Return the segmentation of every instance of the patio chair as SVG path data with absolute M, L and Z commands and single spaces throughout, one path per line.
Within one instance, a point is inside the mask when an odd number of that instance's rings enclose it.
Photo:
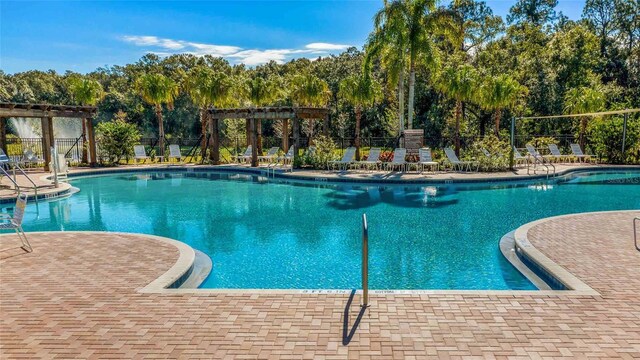
M 294 157 L 294 146 L 290 146 L 290 147 L 286 154 L 277 158 L 275 164 L 277 164 L 286 165 L 287 163 L 292 164 Z
M 50 163 L 50 169 L 55 169 L 59 178 L 66 178 L 68 175 L 69 170 L 68 161 L 63 154 L 57 154 L 57 164 L 54 162 Z
M 251 160 L 252 154 L 252 147 L 250 144 L 242 155 L 237 155 L 232 158 L 237 162 L 235 163 L 241 163 L 242 161 L 247 162 Z
M 516 165 L 519 163 L 523 163 L 527 164 L 528 162 L 528 158 L 522 155 L 521 154 L 515 146 L 513 146 L 514 158 L 514 165 Z
M 392 161 L 385 164 L 387 169 L 388 170 L 392 170 L 396 167 L 398 167 L 402 172 L 406 171 L 407 163 L 405 159 L 406 157 L 406 149 L 404 148 L 397 148 L 394 150 L 394 154 L 392 160 Z
M 555 159 L 560 162 L 564 160 L 568 160 L 570 156 L 566 155 L 563 155 L 560 151 L 556 144 L 548 144 L 548 145 L 551 155 L 547 157 L 554 159 Z
M 588 154 L 584 154 L 579 144 L 570 144 L 573 155 L 573 156 L 577 158 L 579 162 L 583 162 L 582 161 L 583 158 L 586 163 L 586 161 L 595 160 L 596 165 L 598 161 L 597 156 Z
M 178 160 L 176 161 L 181 162 L 182 157 L 181 153 L 180 146 L 176 144 L 171 144 L 173 145 L 169 145 L 169 153 L 168 160 L 170 161 L 172 158 Z
M 530 144 L 526 144 L 525 146 L 529 156 L 533 158 L 535 160 L 537 160 L 543 163 L 545 158 L 536 150 L 534 146 Z
M 37 166 L 43 163 L 44 161 L 45 160 L 39 158 L 31 149 L 25 149 L 23 152 L 23 157 L 22 162 L 26 167 L 30 167 L 33 163 Z
M 145 148 L 143 145 L 135 145 L 134 148 L 134 158 L 136 162 L 136 164 L 138 160 L 142 160 L 143 164 L 147 159 L 151 159 L 150 158 L 146 153 Z
M 430 167 L 434 172 L 439 170 L 439 163 L 433 160 L 431 152 L 432 151 L 428 148 L 420 148 L 419 151 L 419 159 L 418 163 L 417 163 L 420 168 L 420 172 L 422 173 L 423 172 L 425 168 Z
M 270 163 L 277 159 L 277 154 L 280 149 L 279 147 L 271 147 L 268 151 L 266 155 L 262 156 L 258 156 L 258 161 L 266 161 Z
M 341 160 L 333 161 L 329 161 L 327 164 L 327 170 L 330 170 L 331 167 L 336 167 L 339 169 L 343 168 L 345 171 L 353 162 L 353 160 L 355 156 L 356 148 L 354 147 L 350 147 L 346 149 L 344 154 Z
M 380 160 L 381 148 L 371 148 L 368 156 L 366 160 L 356 161 L 353 162 L 354 165 L 358 167 L 362 167 L 368 169 L 366 170 L 371 170 L 372 167 L 377 168 L 380 163 Z
M 451 165 L 453 170 L 457 169 L 461 171 L 466 168 L 468 172 L 471 171 L 471 167 L 475 164 L 477 172 L 479 165 L 476 161 L 460 161 L 456 154 L 454 150 L 450 147 L 446 147 L 444 150 L 448 161 Z
M 25 209 L 27 204 L 27 195 L 23 193 L 18 195 L 13 213 L 13 215 L 6 213 L 0 213 L 0 230 L 15 230 L 22 243 L 22 249 L 28 252 L 32 252 L 33 250 L 31 246 L 21 225 L 23 220 L 24 214 Z

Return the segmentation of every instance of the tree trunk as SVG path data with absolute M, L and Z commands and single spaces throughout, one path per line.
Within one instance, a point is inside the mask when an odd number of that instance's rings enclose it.
M 81 161 L 83 164 L 87 164 L 88 162 L 87 142 L 87 138 L 86 134 L 87 128 L 86 123 L 87 119 L 86 118 L 82 118 L 81 120 L 82 124 L 82 156 Z
M 587 127 L 588 118 L 584 116 L 581 120 L 581 124 L 579 136 L 579 140 L 580 146 L 583 151 L 587 151 L 585 149 L 586 142 L 585 135 Z
M 158 140 L 159 147 L 159 152 L 158 156 L 163 157 L 164 155 L 164 128 L 163 123 L 162 108 L 160 104 L 156 105 L 156 114 L 158 122 L 158 126 L 159 132 L 158 131 L 159 141 Z
M 407 125 L 408 129 L 412 129 L 413 127 L 414 106 L 415 98 L 414 100 L 415 94 L 415 69 L 414 64 L 412 59 L 410 66 L 409 90 L 408 109 L 408 118 Z
M 501 116 L 501 110 L 497 108 L 494 114 L 495 128 L 495 133 L 496 137 L 499 137 L 499 132 Z
M 201 143 L 201 150 L 202 160 L 203 162 L 206 157 L 207 145 L 207 115 L 206 108 L 201 108 L 200 111 L 201 133 L 202 138 Z
M 403 68 L 400 72 L 399 77 L 398 91 L 399 113 L 399 132 L 398 136 L 401 136 L 404 129 L 404 70 Z
M 455 118 L 455 136 L 454 140 L 455 144 L 455 152 L 457 156 L 460 156 L 460 146 L 461 148 L 460 139 L 460 118 L 462 111 L 462 101 L 458 100 L 456 101 Z
M 356 150 L 355 156 L 357 161 L 360 161 L 361 158 L 360 153 L 360 138 L 361 116 L 361 110 L 360 106 L 356 106 L 355 111 L 355 116 L 356 120 L 355 125 L 355 136 L 354 143 Z

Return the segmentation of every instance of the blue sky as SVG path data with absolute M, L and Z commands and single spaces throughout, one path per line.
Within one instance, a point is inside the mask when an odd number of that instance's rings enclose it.
M 12 1 L 0 0 L 0 68 L 8 74 L 32 69 L 45 70 L 88 72 L 105 65 L 121 65 L 134 62 L 147 52 L 153 52 L 161 55 L 185 52 L 223 56 L 233 63 L 243 62 L 251 66 L 271 60 L 286 61 L 295 57 L 315 57 L 340 52 L 350 45 L 361 47 L 372 28 L 372 16 L 382 5 L 382 0 L 370 1 L 163 1 Z M 574 20 L 580 16 L 585 0 L 560 0 L 557 9 Z M 505 16 L 515 0 L 488 0 L 487 4 L 499 15 Z

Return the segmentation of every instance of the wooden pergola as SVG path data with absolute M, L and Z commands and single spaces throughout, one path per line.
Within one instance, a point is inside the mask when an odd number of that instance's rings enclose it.
M 212 141 L 210 145 L 212 160 L 215 164 L 219 163 L 220 158 L 219 145 L 220 147 L 219 134 L 219 126 L 218 122 L 225 119 L 245 119 L 247 124 L 248 145 L 252 145 L 252 153 L 251 166 L 255 168 L 258 164 L 258 137 L 262 133 L 257 129 L 261 128 L 261 120 L 283 120 L 282 150 L 287 151 L 289 147 L 288 131 L 289 121 L 292 121 L 292 129 L 294 153 L 294 161 L 298 156 L 298 152 L 300 145 L 300 120 L 306 119 L 313 120 L 323 120 L 325 132 L 328 131 L 329 108 L 301 107 L 267 107 L 255 108 L 249 107 L 247 108 L 239 108 L 209 109 L 210 118 L 209 127 L 209 131 L 212 135 Z
M 34 118 L 40 118 L 42 130 L 42 142 L 44 165 L 45 171 L 49 171 L 49 164 L 51 161 L 51 148 L 54 144 L 53 122 L 53 118 L 57 117 L 78 118 L 82 120 L 86 127 L 88 135 L 90 163 L 92 166 L 96 166 L 97 158 L 93 120 L 98 108 L 91 106 L 79 106 L 40 104 L 12 103 L 0 102 L 0 145 L 5 152 L 7 152 L 6 130 L 7 122 L 7 118 L 15 117 Z

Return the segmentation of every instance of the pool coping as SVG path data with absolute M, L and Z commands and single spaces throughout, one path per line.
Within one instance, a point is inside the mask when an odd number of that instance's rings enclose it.
M 301 182 L 329 184 L 334 183 L 344 183 L 396 185 L 408 184 L 413 185 L 439 185 L 462 184 L 477 184 L 497 182 L 504 183 L 519 183 L 543 180 L 552 180 L 565 175 L 576 172 L 605 171 L 614 171 L 640 169 L 637 165 L 588 165 L 578 168 L 566 169 L 549 176 L 545 175 L 519 175 L 495 177 L 473 178 L 429 179 L 391 179 L 369 178 L 356 178 L 302 175 L 286 171 L 281 169 L 277 171 L 273 168 L 250 168 L 242 166 L 216 165 L 187 165 L 173 164 L 171 165 L 157 165 L 141 167 L 121 167 L 90 169 L 80 169 L 69 173 L 67 178 L 98 176 L 119 173 L 140 173 L 156 171 L 173 172 L 179 173 L 184 172 L 211 172 L 240 173 L 263 176 L 275 179 L 301 181 Z

